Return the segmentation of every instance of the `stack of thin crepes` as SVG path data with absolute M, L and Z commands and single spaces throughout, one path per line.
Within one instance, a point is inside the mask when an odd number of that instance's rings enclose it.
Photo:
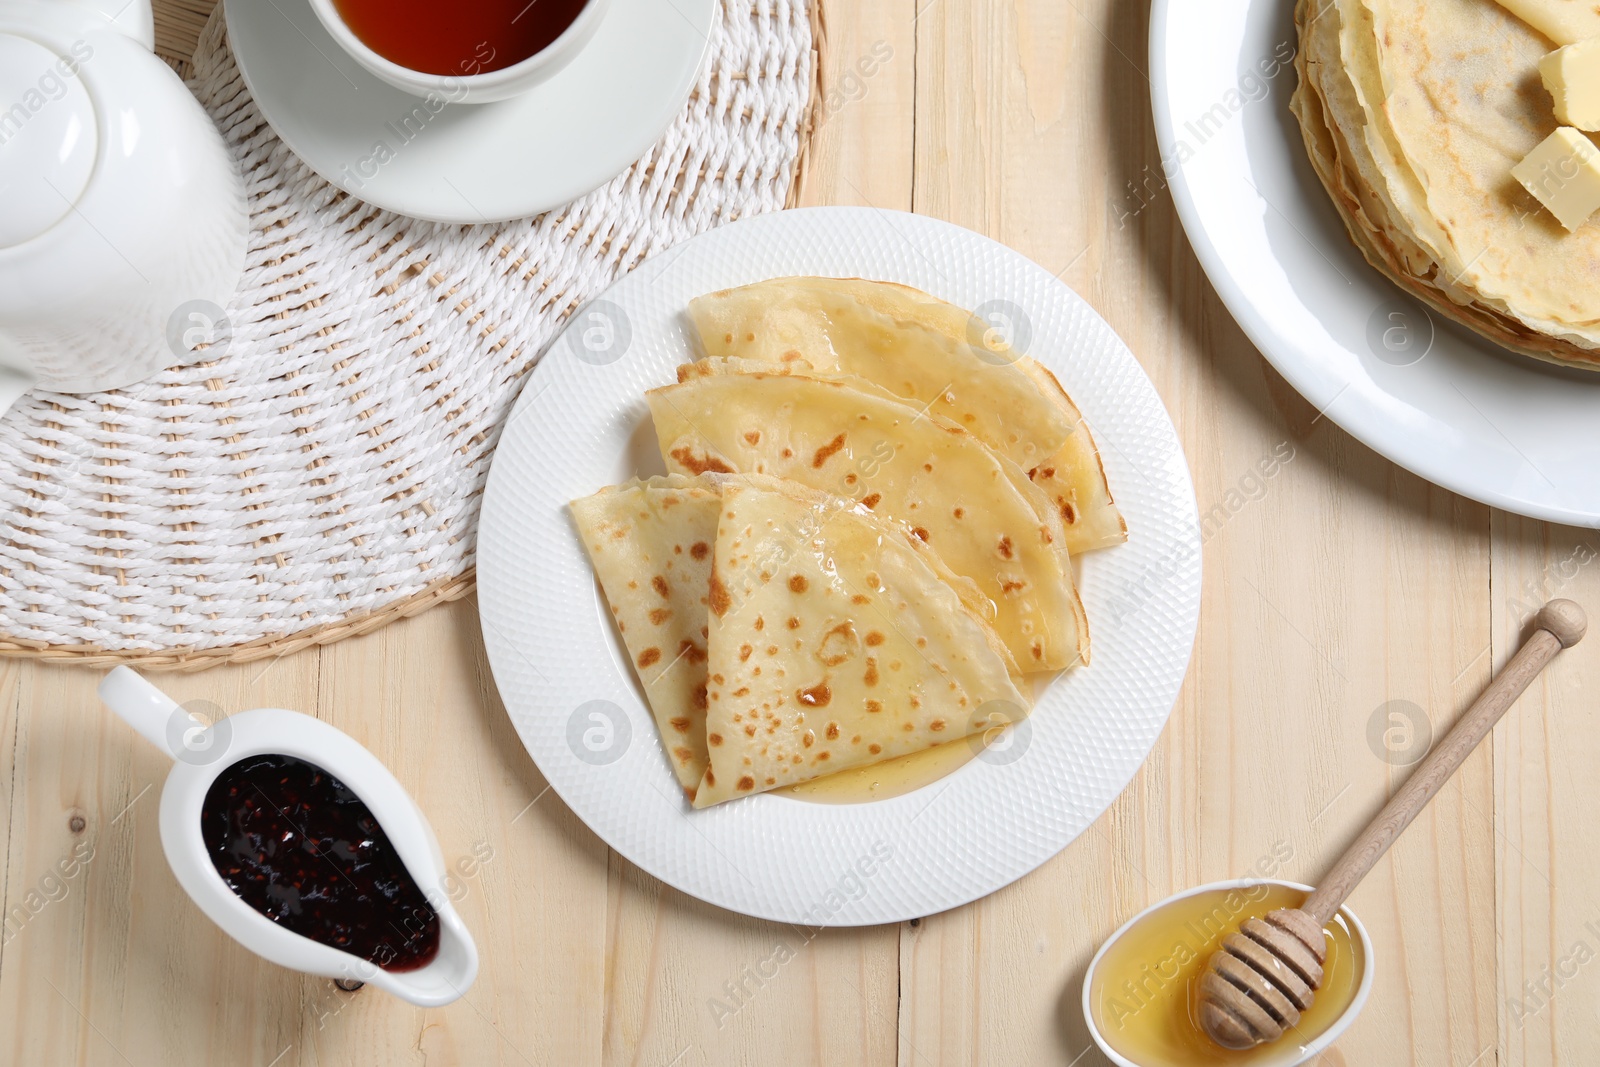
M 697 807 L 805 782 L 993 731 L 1027 713 L 1026 673 L 1063 670 L 1089 662 L 1088 624 L 1073 579 L 1071 554 L 1120 543 L 1125 537 L 1091 434 L 1052 374 L 1001 342 L 973 344 L 972 315 L 907 287 L 854 280 L 791 277 L 708 295 L 690 307 L 707 356 L 679 369 L 679 382 L 647 394 L 668 475 L 607 488 L 571 507 L 679 781 Z
M 1491 0 L 1299 0 L 1299 84 L 1293 103 L 1312 161 L 1355 241 L 1370 262 L 1409 292 L 1443 313 L 1510 349 L 1545 360 L 1595 369 L 1600 366 L 1600 226 L 1589 224 L 1569 234 L 1509 173 L 1558 126 L 1537 66 L 1556 44 Z

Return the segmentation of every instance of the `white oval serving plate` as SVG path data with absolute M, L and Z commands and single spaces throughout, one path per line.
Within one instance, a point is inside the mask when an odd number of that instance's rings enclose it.
M 1297 82 L 1292 60 L 1297 45 L 1291 0 L 1213 0 L 1207 3 L 1154 0 L 1151 17 L 1151 83 L 1162 167 L 1152 169 L 1123 213 L 1139 210 L 1168 181 L 1182 221 L 1209 279 L 1253 343 L 1315 407 L 1374 450 L 1425 479 L 1492 506 L 1549 521 L 1600 526 L 1600 375 L 1544 364 L 1501 348 L 1425 309 L 1371 268 L 1355 249 L 1309 161 L 1288 102 Z
M 722 227 L 648 261 L 578 313 L 539 363 L 506 425 L 487 486 L 477 547 L 482 630 L 502 697 L 521 738 L 552 787 L 607 844 L 649 873 L 692 896 L 741 913 L 812 926 L 850 926 L 906 920 L 959 906 L 1010 883 L 1058 853 L 1108 807 L 1141 765 L 1171 712 L 1192 650 L 1200 596 L 1200 547 L 1193 489 L 1177 436 L 1157 393 L 1130 352 L 1088 305 L 1042 268 L 1000 244 L 941 221 L 869 208 L 817 208 L 768 215 Z M 1077 561 L 1093 640 L 1092 665 L 1057 679 L 997 756 L 974 760 L 943 780 L 905 796 L 863 804 L 828 805 L 765 794 L 694 812 L 677 785 L 567 509 L 568 501 L 661 466 L 643 392 L 674 381 L 676 366 L 697 356 L 685 309 L 696 295 L 759 280 L 797 274 L 867 277 L 913 285 L 966 308 L 1008 300 L 1032 328 L 1028 351 L 1058 375 L 1090 422 L 1131 535 L 1128 543 Z

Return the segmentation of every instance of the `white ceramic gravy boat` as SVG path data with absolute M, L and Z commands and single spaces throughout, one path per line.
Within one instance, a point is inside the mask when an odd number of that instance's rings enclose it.
M 317 719 L 285 709 L 258 709 L 229 716 L 207 726 L 130 668 L 112 670 L 99 687 L 100 698 L 141 735 L 177 761 L 166 780 L 160 804 L 160 830 L 164 850 L 177 880 L 206 915 L 244 947 L 281 966 L 320 976 L 369 983 L 423 1008 L 442 1006 L 462 997 L 474 980 L 479 966 L 475 943 L 446 895 L 446 866 L 431 827 L 399 782 L 374 755 L 346 734 Z M 389 972 L 366 960 L 289 931 L 254 909 L 229 888 L 210 861 L 201 832 L 201 812 L 209 787 L 222 772 L 240 760 L 265 753 L 292 756 L 319 766 L 347 785 L 368 806 L 438 916 L 441 928 L 439 953 L 428 966 L 409 972 Z

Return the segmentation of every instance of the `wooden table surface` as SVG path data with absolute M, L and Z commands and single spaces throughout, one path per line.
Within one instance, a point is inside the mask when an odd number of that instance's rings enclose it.
M 6 928 L 0 954 L 0 1061 L 19 1064 L 309 1064 L 796 1065 L 1102 1064 L 1078 1012 L 1082 971 L 1099 942 L 1133 912 L 1176 889 L 1273 865 L 1283 877 L 1313 880 L 1403 780 L 1412 720 L 1440 735 L 1514 648 L 1528 607 L 1557 594 L 1600 608 L 1596 535 L 1509 516 L 1431 486 L 1362 447 L 1286 386 L 1243 337 L 1203 277 L 1164 189 L 1150 117 L 1145 5 L 1134 0 L 826 0 L 825 101 L 801 201 L 917 210 L 1003 240 L 1060 275 L 1113 324 L 1153 379 L 1180 430 L 1205 517 L 1205 598 L 1192 667 L 1168 727 L 1129 789 L 1089 831 L 1034 874 L 978 903 L 908 924 L 819 934 L 728 914 L 670 890 L 611 853 L 554 795 L 520 745 L 495 693 L 471 600 L 330 648 L 163 682 L 182 700 L 304 709 L 348 731 L 385 759 L 430 815 L 449 861 L 467 861 L 458 905 L 484 956 L 469 997 L 443 1010 L 418 1010 L 370 989 L 352 994 L 259 961 L 218 931 L 178 889 L 160 851 L 156 809 L 167 760 L 101 709 L 88 671 L 0 662 L 0 831 Z M 1352 898 L 1376 945 L 1378 972 L 1367 1010 L 1323 1063 L 1442 1066 L 1600 1063 L 1600 819 L 1600 723 L 1581 691 L 1600 676 L 1600 639 L 1590 639 L 1547 672 Z M 756 971 L 781 945 L 792 958 L 769 978 Z M 1286 106 L 1283 82 L 1255 108 Z M 1258 460 L 1293 455 L 1266 479 Z

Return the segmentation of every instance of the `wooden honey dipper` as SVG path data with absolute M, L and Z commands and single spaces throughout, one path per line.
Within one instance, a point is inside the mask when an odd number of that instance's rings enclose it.
M 1586 630 L 1586 615 L 1576 602 L 1556 599 L 1546 604 L 1535 617 L 1535 629 L 1509 663 L 1342 856 L 1300 909 L 1278 909 L 1262 919 L 1247 919 L 1240 933 L 1230 934 L 1210 960 L 1200 986 L 1200 1022 L 1209 1037 L 1224 1049 L 1243 1050 L 1281 1037 L 1311 1005 L 1322 980 L 1327 948 L 1323 929 L 1355 887 L 1557 653 L 1580 642 Z

